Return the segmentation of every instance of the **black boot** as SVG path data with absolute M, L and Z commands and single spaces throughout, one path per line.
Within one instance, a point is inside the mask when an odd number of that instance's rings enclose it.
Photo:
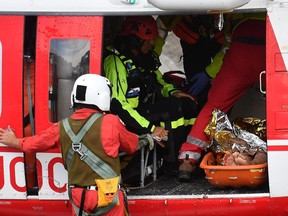
M 187 182 L 191 180 L 192 179 L 192 175 L 195 169 L 196 168 L 194 164 L 193 164 L 188 160 L 186 159 L 180 164 L 179 169 L 179 173 L 178 178 L 180 182 Z

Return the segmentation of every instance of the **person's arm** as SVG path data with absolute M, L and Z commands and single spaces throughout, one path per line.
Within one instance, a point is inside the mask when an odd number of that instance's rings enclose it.
M 235 15 L 229 14 L 224 18 L 223 32 L 224 36 L 224 42 L 221 48 L 218 52 L 213 58 L 213 59 L 212 63 L 205 68 L 208 75 L 213 79 L 215 78 L 221 67 L 223 62 L 223 59 L 227 50 L 229 49 L 231 42 L 231 36 L 233 29 L 232 23 L 233 21 L 233 16 Z
M 159 84 L 161 84 L 162 88 L 162 95 L 165 97 L 174 96 L 178 98 L 185 97 L 187 97 L 194 101 L 196 101 L 194 97 L 189 94 L 183 92 L 176 88 L 175 87 L 173 84 L 169 84 L 164 81 L 162 73 L 158 70 L 156 71 L 155 71 Z
M 117 157 L 118 155 L 119 150 L 124 152 L 128 154 L 131 154 L 135 152 L 138 147 L 138 137 L 136 134 L 129 132 L 121 122 L 118 117 L 112 114 L 108 114 L 104 116 L 102 123 L 102 129 L 101 134 L 102 144 L 104 149 L 107 154 L 108 155 L 112 157 Z
M 167 37 L 169 32 L 171 32 L 173 27 L 177 24 L 182 17 L 183 16 L 158 16 L 156 20 L 158 29 L 158 35 L 154 40 L 155 48 L 154 46 L 154 51 L 160 56 L 162 52 L 162 49 L 165 44 L 165 41 Z
M 0 142 L 8 146 L 13 147 L 20 149 L 25 152 L 40 152 L 48 150 L 48 149 L 60 147 L 59 144 L 59 131 L 58 126 L 59 125 L 55 124 L 54 125 L 36 135 L 28 137 L 22 138 L 17 138 L 12 129 L 0 129 Z
M 180 92 L 180 90 L 176 88 L 175 87 L 173 84 L 168 83 L 164 81 L 162 73 L 161 74 L 160 70 L 156 70 L 155 72 L 157 79 L 158 82 L 161 86 L 162 90 L 161 92 L 164 97 L 166 97 L 173 96 L 171 95 L 175 92 Z
M 138 96 L 131 98 L 127 98 L 126 96 L 128 89 L 127 77 L 127 73 L 126 69 L 124 65 L 117 55 L 113 54 L 105 58 L 104 62 L 104 66 L 105 76 L 109 79 L 112 84 L 112 94 L 111 111 L 117 114 L 124 123 L 130 127 L 134 127 L 136 131 L 143 133 L 152 133 L 156 127 L 134 109 L 138 107 L 139 100 Z
M 223 31 L 224 35 L 224 42 L 221 48 L 214 56 L 211 62 L 203 71 L 199 72 L 193 76 L 191 80 L 189 80 L 191 86 L 188 91 L 190 95 L 196 96 L 205 88 L 212 79 L 214 79 L 220 70 L 222 66 L 224 57 L 227 50 L 230 46 L 231 40 L 231 31 L 232 33 L 231 21 L 230 17 L 226 19 L 225 18 Z
M 10 128 L 10 124 L 7 129 L 0 128 L 0 143 L 2 143 L 10 147 L 11 147 L 15 148 L 20 149 L 20 139 L 16 137 L 15 133 L 14 133 L 13 129 Z
M 231 32 L 226 32 L 225 35 L 225 41 L 222 47 L 219 51 L 213 58 L 213 60 L 210 65 L 208 65 L 205 69 L 206 72 L 210 78 L 214 79 L 219 71 L 223 63 L 223 59 L 227 50 L 228 50 L 231 42 Z

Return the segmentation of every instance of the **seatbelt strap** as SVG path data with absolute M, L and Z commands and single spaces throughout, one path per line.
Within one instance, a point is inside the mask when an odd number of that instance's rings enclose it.
M 32 98 L 31 87 L 31 83 L 30 76 L 31 78 L 30 71 L 30 62 L 28 61 L 26 61 L 26 73 L 27 89 L 28 100 L 29 110 L 29 117 L 31 130 L 31 134 L 34 135 L 35 133 L 34 121 L 33 108 Z

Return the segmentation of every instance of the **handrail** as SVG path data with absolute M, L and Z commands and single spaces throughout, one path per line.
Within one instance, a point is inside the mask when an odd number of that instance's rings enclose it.
M 251 0 L 180 0 L 182 1 L 176 0 L 147 0 L 149 3 L 158 8 L 164 10 L 183 10 L 190 11 L 188 10 L 194 11 L 198 10 L 215 11 L 227 11 L 235 9 L 248 3 Z
M 263 91 L 262 78 L 263 80 L 262 76 L 265 75 L 266 75 L 266 71 L 262 71 L 259 75 L 259 79 L 260 91 L 261 93 L 266 94 L 266 92 L 264 89 Z

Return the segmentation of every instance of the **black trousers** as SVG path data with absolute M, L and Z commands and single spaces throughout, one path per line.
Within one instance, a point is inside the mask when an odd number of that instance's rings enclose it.
M 201 37 L 200 37 L 196 43 L 194 44 L 189 44 L 183 40 L 179 40 L 182 48 L 183 56 L 183 63 L 185 75 L 188 81 L 189 82 L 195 74 L 204 71 L 207 66 L 211 63 L 211 61 L 217 53 L 221 48 L 222 45 L 218 43 L 215 39 L 216 38 L 209 39 Z M 207 98 L 208 92 L 211 86 L 209 83 L 202 92 L 201 91 L 197 97 L 198 103 L 200 107 L 204 106 L 207 100 Z
M 186 141 L 186 138 L 190 130 L 192 125 L 187 125 L 183 124 L 181 118 L 184 118 L 186 121 L 196 117 L 199 111 L 197 104 L 190 99 L 184 97 L 179 99 L 175 97 L 171 97 L 167 98 L 163 98 L 159 100 L 152 104 L 144 104 L 137 109 L 139 113 L 157 126 L 160 126 L 160 122 L 164 123 L 165 127 L 169 132 L 168 140 L 165 144 L 165 149 L 159 148 L 159 153 L 163 156 L 164 160 L 171 162 L 177 162 L 178 153 L 182 143 Z

